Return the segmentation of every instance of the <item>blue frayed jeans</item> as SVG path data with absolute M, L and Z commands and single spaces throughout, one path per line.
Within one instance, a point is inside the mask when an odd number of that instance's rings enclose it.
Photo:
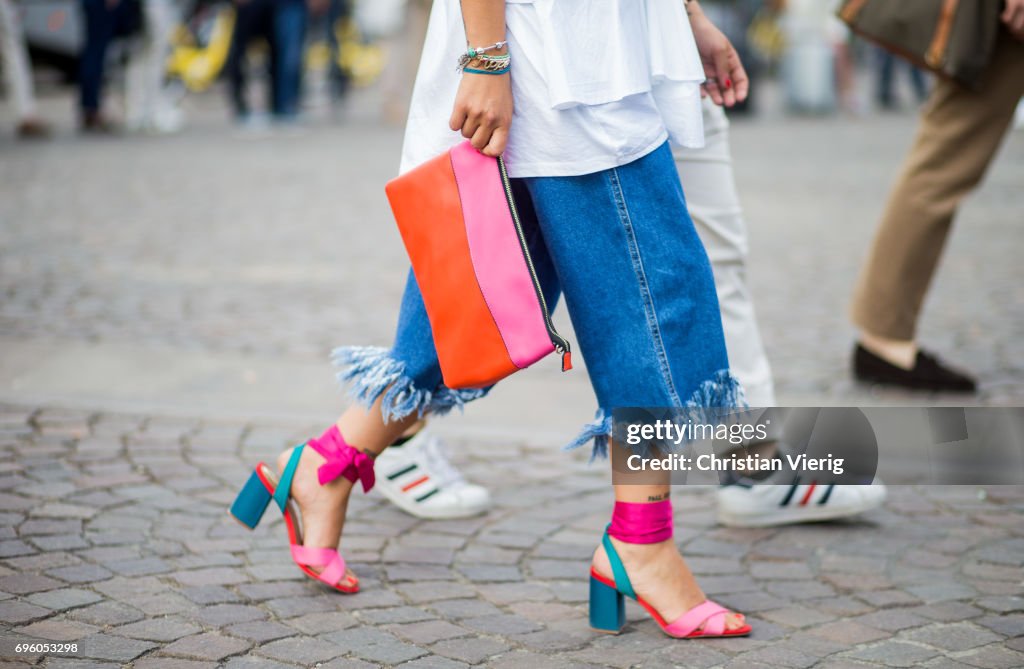
M 612 408 L 634 406 L 712 408 L 741 406 L 742 391 L 730 372 L 711 266 L 690 219 L 673 158 L 667 143 L 646 156 L 624 166 L 582 176 L 512 179 L 516 202 L 545 297 L 551 307 L 563 295 L 599 406 L 595 421 L 585 426 L 570 448 L 595 440 L 594 455 L 606 453 Z M 487 390 L 455 390 L 444 387 L 423 299 L 410 271 L 392 348 L 343 347 L 333 353 L 341 381 L 351 383 L 352 394 L 368 406 L 382 395 L 385 421 L 410 415 L 441 414 L 485 395 Z

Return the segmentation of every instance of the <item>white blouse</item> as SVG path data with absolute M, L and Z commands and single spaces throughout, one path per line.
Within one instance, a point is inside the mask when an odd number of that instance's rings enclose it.
M 682 147 L 703 146 L 700 86 L 705 77 L 682 0 L 507 0 L 506 13 L 514 104 L 513 120 L 504 157 L 511 177 L 582 175 L 626 164 L 648 154 L 669 138 Z M 467 47 L 459 0 L 434 0 L 407 124 L 400 171 L 405 172 L 463 140 L 460 133 L 449 130 L 448 124 L 461 76 L 456 67 L 457 58 Z

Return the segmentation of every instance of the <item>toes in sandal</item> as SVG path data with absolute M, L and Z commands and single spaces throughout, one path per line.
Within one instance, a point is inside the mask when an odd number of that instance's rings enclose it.
M 358 579 L 351 577 L 351 582 L 347 584 L 345 559 L 333 548 L 304 546 L 300 511 L 291 496 L 291 485 L 305 446 L 310 446 L 327 460 L 318 470 L 319 483 L 323 485 L 341 476 L 353 482 L 359 479 L 366 493 L 374 486 L 373 459 L 346 443 L 335 425 L 320 438 L 294 448 L 279 481 L 270 466 L 260 461 L 228 512 L 245 527 L 253 529 L 257 526 L 272 498 L 281 510 L 288 533 L 292 558 L 300 569 L 309 577 L 322 582 L 344 593 L 355 593 L 359 591 Z
M 669 623 L 649 604 L 635 593 L 620 558 L 606 531 L 602 541 L 613 571 L 613 580 L 598 574 L 592 567 L 590 575 L 590 623 L 592 628 L 599 632 L 617 634 L 625 626 L 625 609 L 624 596 L 629 596 L 643 606 L 668 636 L 685 639 L 745 636 L 750 634 L 751 626 L 747 624 L 733 630 L 727 630 L 725 619 L 731 611 L 710 600 L 706 600 Z

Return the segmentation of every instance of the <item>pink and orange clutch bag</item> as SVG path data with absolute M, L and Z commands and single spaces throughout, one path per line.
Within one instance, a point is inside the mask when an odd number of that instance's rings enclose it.
M 553 326 L 527 246 L 503 161 L 482 155 L 467 141 L 386 184 L 386 191 L 426 307 L 445 385 L 452 389 L 486 387 L 556 351 L 562 355 L 563 372 L 571 368 L 570 345 Z

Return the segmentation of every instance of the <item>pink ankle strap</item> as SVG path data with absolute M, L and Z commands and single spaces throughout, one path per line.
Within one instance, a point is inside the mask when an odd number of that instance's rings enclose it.
M 372 457 L 348 444 L 344 439 L 336 425 L 332 425 L 320 438 L 308 440 L 307 444 L 328 461 L 318 469 L 318 481 L 323 485 L 341 476 L 354 483 L 358 479 L 362 484 L 364 492 L 368 492 L 376 484 Z
M 637 544 L 657 543 L 670 539 L 673 535 L 673 523 L 672 508 L 670 499 L 658 502 L 640 503 L 616 502 L 611 523 L 608 529 L 608 535 L 626 543 Z

